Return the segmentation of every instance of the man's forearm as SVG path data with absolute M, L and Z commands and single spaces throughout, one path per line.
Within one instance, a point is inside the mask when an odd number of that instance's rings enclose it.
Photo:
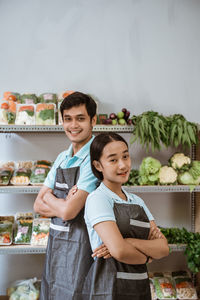
M 64 209 L 65 205 L 66 200 L 58 198 L 54 196 L 52 192 L 49 192 L 45 194 L 43 198 L 44 204 L 48 207 L 49 211 L 50 211 L 57 217 L 62 218 L 63 207 Z

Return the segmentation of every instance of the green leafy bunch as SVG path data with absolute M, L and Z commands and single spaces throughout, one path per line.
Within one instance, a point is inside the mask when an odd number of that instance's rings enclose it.
M 150 147 L 153 153 L 156 150 L 161 150 L 161 146 L 164 145 L 165 147 L 172 146 L 179 147 L 177 146 L 181 145 L 185 148 L 191 147 L 193 144 L 197 144 L 198 140 L 198 136 L 197 135 L 198 131 L 197 124 L 187 121 L 183 115 L 177 114 L 165 117 L 157 112 L 152 111 L 148 111 L 136 116 L 135 114 L 132 118 L 132 122 L 134 126 L 133 131 L 133 136 L 130 142 L 133 143 L 137 140 L 148 153 Z
M 178 228 L 161 228 L 161 231 L 167 239 L 169 244 L 186 244 L 186 249 L 184 253 L 186 255 L 188 267 L 191 271 L 191 272 L 196 273 L 200 271 L 200 233 L 195 233 L 187 231 L 185 228 L 180 229 Z

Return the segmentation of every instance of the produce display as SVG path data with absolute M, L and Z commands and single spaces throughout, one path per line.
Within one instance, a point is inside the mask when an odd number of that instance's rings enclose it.
M 102 122 L 102 124 L 111 125 L 118 125 L 116 124 L 123 125 L 132 125 L 132 120 L 130 118 L 130 110 L 129 112 L 126 108 L 122 108 L 122 110 L 120 112 L 116 113 L 111 113 L 109 116 L 109 118 L 105 118 Z
M 32 171 L 30 179 L 30 183 L 34 185 L 43 184 L 43 182 L 44 182 L 47 175 L 50 170 L 50 167 L 46 165 L 42 164 L 37 164 Z
M 7 102 L 3 102 L 1 105 L 0 114 L 0 124 L 4 125 L 15 124 L 16 112 L 16 103 L 14 101 L 8 100 Z
M 39 96 L 39 101 L 37 102 L 44 103 L 55 103 L 56 105 L 58 98 L 57 100 L 57 95 L 54 93 L 44 93 Z
M 131 139 L 131 143 L 137 141 L 145 148 L 148 153 L 150 148 L 153 152 L 156 150 L 161 150 L 162 144 L 166 147 L 173 146 L 177 147 L 181 145 L 186 148 L 190 147 L 198 142 L 197 133 L 198 133 L 197 124 L 187 121 L 182 115 L 178 114 L 166 117 L 162 115 L 157 112 L 152 111 L 148 111 L 136 116 L 135 115 L 131 118 L 134 126 L 133 129 L 133 136 Z
M 13 185 L 28 185 L 30 183 L 31 169 L 25 168 L 19 168 L 15 170 L 11 179 L 10 182 Z
M 194 299 L 198 299 L 196 290 L 192 282 L 192 280 L 190 274 L 186 271 L 176 271 L 172 272 L 161 272 L 149 273 L 150 286 L 151 292 L 152 300 L 177 299 L 183 299 L 187 300 Z
M 195 186 L 200 184 L 200 161 L 192 161 L 189 157 L 182 153 L 175 153 L 169 160 L 169 165 L 162 166 L 160 162 L 156 159 L 152 157 L 148 156 L 143 159 L 138 171 L 135 169 L 131 170 L 128 181 L 125 185 L 127 186 L 134 185 L 174 185 L 178 184 L 185 185 L 189 185 L 191 192 L 195 187 Z
M 33 214 L 31 213 L 18 213 L 16 216 L 16 227 L 14 231 L 14 243 L 17 244 L 30 244 L 31 242 L 32 232 L 33 218 Z
M 36 105 L 36 125 L 54 125 L 56 124 L 55 117 L 55 104 L 40 103 Z
M 1 220 L 1 217 L 0 219 L 0 245 L 8 245 L 12 244 L 13 225 L 13 222 L 11 222 L 8 220 Z
M 39 102 L 38 99 L 38 97 L 34 94 L 23 94 L 19 96 L 19 100 L 16 101 L 23 104 L 35 104 Z
M 20 280 L 13 282 L 11 285 L 7 290 L 7 295 L 9 296 L 9 300 L 37 300 L 39 299 L 40 289 L 40 281 L 37 280 L 37 278 L 31 278 L 33 279 Z
M 175 283 L 175 286 L 177 294 L 177 298 L 180 299 L 198 299 L 196 291 L 192 282 L 191 278 L 186 271 L 180 271 L 178 272 L 172 272 L 173 279 Z
M 5 167 L 0 167 L 0 185 L 8 185 L 13 173 L 13 168 Z
M 46 246 L 47 244 L 49 233 L 49 228 L 51 220 L 50 219 L 42 218 L 35 218 L 33 222 L 33 229 L 32 233 L 31 244 L 36 246 L 38 245 L 42 246 Z
M 161 276 L 158 276 L 154 277 L 154 283 L 156 294 L 158 299 L 177 299 L 176 294 L 176 292 L 174 284 L 172 278 L 169 276 L 159 275 Z
M 25 104 L 27 105 L 17 105 L 17 111 L 15 123 L 17 125 L 35 125 L 35 109 L 34 105 L 29 105 Z
M 184 253 L 186 255 L 188 267 L 191 271 L 191 272 L 196 273 L 200 271 L 200 233 L 195 233 L 187 231 L 185 228 L 180 229 L 178 228 L 161 228 L 161 231 L 167 239 L 169 244 L 186 244 L 186 249 Z

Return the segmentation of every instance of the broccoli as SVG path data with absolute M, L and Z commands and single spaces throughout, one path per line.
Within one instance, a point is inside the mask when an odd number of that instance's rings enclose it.
M 161 167 L 161 168 L 159 172 L 159 183 L 162 184 L 174 184 L 176 183 L 178 174 L 176 172 L 172 167 L 165 166 Z
M 191 164 L 191 158 L 187 156 L 183 154 L 185 153 L 176 153 L 170 158 L 169 162 L 171 167 L 176 170 L 187 171 L 189 168 Z

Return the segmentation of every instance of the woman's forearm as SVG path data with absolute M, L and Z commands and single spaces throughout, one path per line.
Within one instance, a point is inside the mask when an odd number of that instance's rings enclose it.
M 148 240 L 136 239 L 132 238 L 128 238 L 127 241 L 129 243 L 133 246 L 139 251 L 140 251 L 146 255 L 151 257 L 154 259 L 159 259 L 168 255 L 169 253 L 169 247 L 166 239 L 161 238 L 161 239 Z

